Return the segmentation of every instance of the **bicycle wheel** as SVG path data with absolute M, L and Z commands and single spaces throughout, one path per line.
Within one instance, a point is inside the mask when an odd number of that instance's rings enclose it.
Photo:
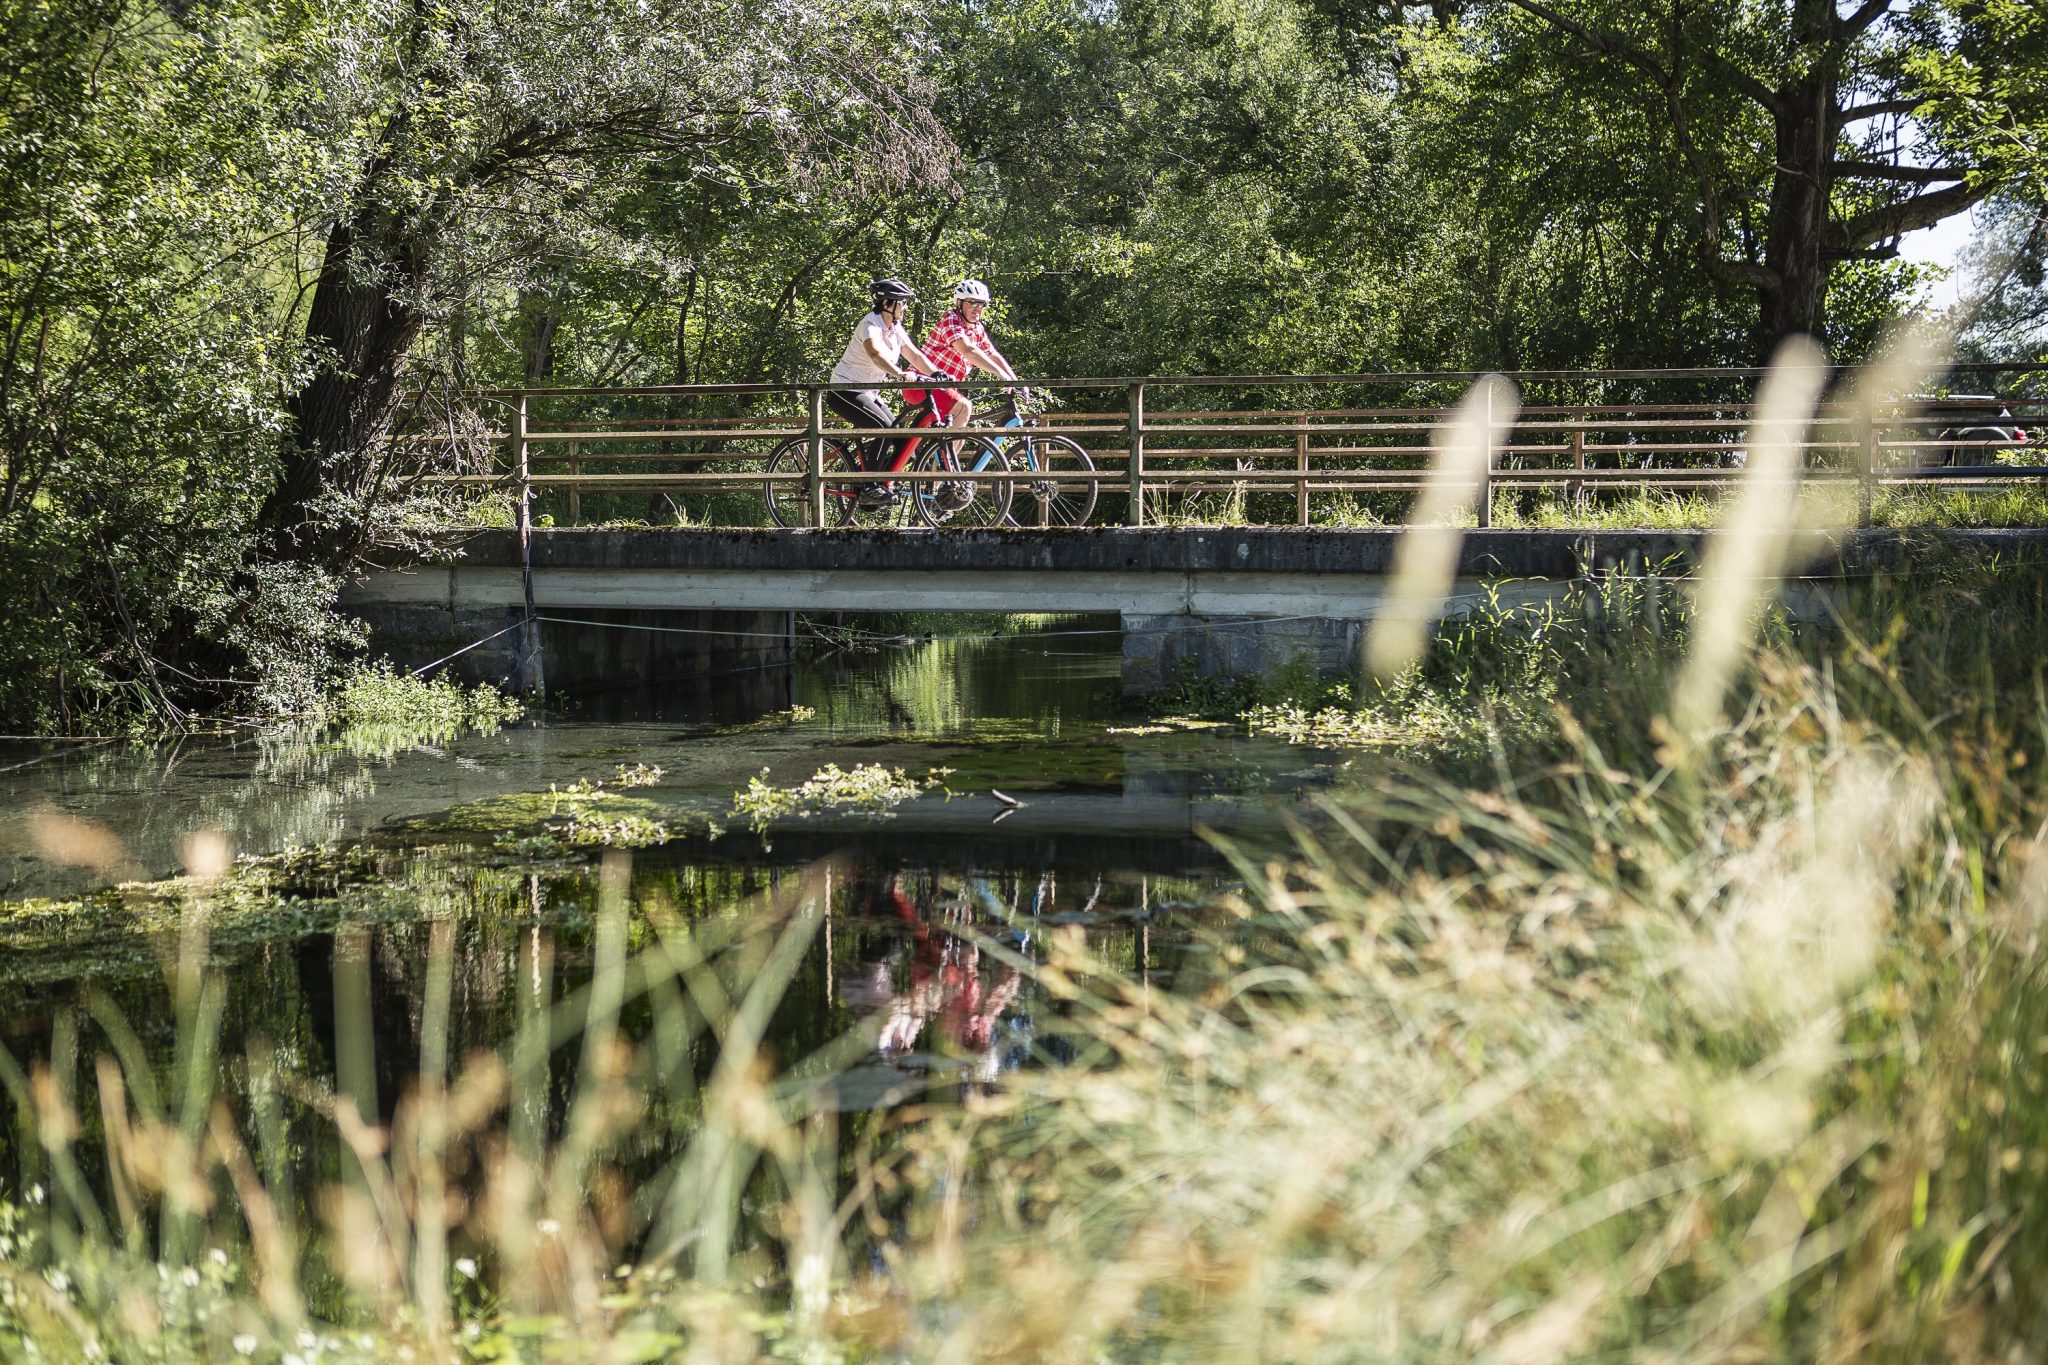
M 1012 481 L 1005 479 L 920 482 L 911 486 L 911 499 L 922 522 L 934 528 L 953 526 L 988 527 L 1001 525 L 1009 514 L 1014 490 Z M 919 454 L 912 468 L 919 473 L 970 472 L 981 474 L 1010 472 L 1011 464 L 1003 452 L 985 437 L 959 437 L 931 441 Z
M 1093 478 L 1073 481 L 1033 478 L 1037 474 L 1094 474 L 1096 468 L 1087 452 L 1071 439 L 1057 436 L 1027 434 L 1012 441 L 1012 466 L 1020 473 L 1010 511 L 1010 524 L 1032 527 L 1077 526 L 1086 524 L 1094 512 L 1099 494 L 1099 482 Z
M 827 474 L 825 488 L 825 527 L 844 526 L 853 515 L 859 487 L 833 478 L 833 471 L 857 471 L 859 467 L 854 446 L 838 439 L 826 439 L 823 455 Z M 812 525 L 809 478 L 798 481 L 770 481 L 763 484 L 764 499 L 771 520 L 778 527 L 806 527 Z M 770 474 L 806 473 L 808 469 L 807 439 L 799 436 L 781 444 L 770 457 L 765 471 Z

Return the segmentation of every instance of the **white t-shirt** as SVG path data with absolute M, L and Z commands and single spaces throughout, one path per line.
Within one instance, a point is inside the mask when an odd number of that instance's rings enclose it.
M 832 371 L 831 380 L 836 383 L 882 383 L 894 380 L 896 375 L 878 366 L 868 352 L 865 343 L 871 337 L 883 355 L 900 369 L 900 356 L 904 347 L 911 344 L 910 334 L 899 324 L 893 324 L 881 314 L 870 312 L 857 325 L 842 357 Z

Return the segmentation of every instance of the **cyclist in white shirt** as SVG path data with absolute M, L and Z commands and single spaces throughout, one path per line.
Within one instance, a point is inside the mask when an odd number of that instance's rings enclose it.
M 830 377 L 833 384 L 850 386 L 914 380 L 922 376 L 904 365 L 905 358 L 928 374 L 938 370 L 912 342 L 903 322 L 915 292 L 899 279 L 883 279 L 873 282 L 873 310 L 860 320 Z M 833 411 L 859 427 L 891 427 L 897 419 L 879 393 L 865 387 L 841 387 L 828 390 L 825 399 Z
M 898 278 L 884 278 L 871 283 L 873 309 L 856 326 L 844 352 L 830 376 L 835 388 L 826 390 L 825 401 L 832 410 L 859 428 L 884 428 L 896 426 L 896 416 L 881 395 L 869 388 L 851 386 L 918 379 L 920 374 L 904 366 L 905 358 L 926 373 L 938 370 L 912 342 L 903 324 L 915 291 Z M 894 499 L 894 492 L 881 484 L 865 488 L 861 496 L 862 505 L 884 505 Z M 874 452 L 866 451 L 870 468 L 876 463 Z

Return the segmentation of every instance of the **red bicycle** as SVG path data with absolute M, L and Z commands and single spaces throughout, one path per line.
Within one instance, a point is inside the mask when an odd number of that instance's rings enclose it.
M 1001 447 L 983 435 L 893 435 L 894 430 L 928 431 L 940 424 L 931 389 L 910 389 L 904 394 L 909 403 L 895 428 L 862 438 L 839 431 L 824 437 L 824 524 L 830 528 L 854 524 L 881 527 L 905 525 L 913 511 L 918 520 L 929 527 L 1002 525 L 1009 514 L 1015 485 L 1007 478 L 944 478 L 945 474 L 1007 474 L 1011 466 Z M 807 438 L 799 436 L 782 443 L 770 457 L 766 473 L 806 475 L 792 480 L 769 479 L 764 485 L 764 498 L 771 520 L 781 528 L 812 525 Z M 845 480 L 844 474 L 868 472 L 905 473 L 936 476 L 895 482 Z

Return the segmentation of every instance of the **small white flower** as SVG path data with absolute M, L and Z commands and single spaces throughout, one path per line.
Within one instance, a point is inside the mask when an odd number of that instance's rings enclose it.
M 466 1339 L 475 1340 L 481 1336 L 481 1328 L 479 1324 L 472 1322 L 465 1325 L 462 1334 Z
M 33 1183 L 28 1190 L 28 1196 L 31 1203 L 40 1206 L 45 1202 L 46 1194 L 43 1186 L 39 1183 Z
M 302 1348 L 308 1350 L 317 1350 L 319 1344 L 317 1336 L 309 1330 L 302 1330 L 297 1337 L 297 1344 Z
M 460 1257 L 454 1263 L 454 1268 L 458 1273 L 466 1278 L 475 1278 L 479 1267 L 474 1259 L 467 1257 Z
M 254 1334 L 243 1333 L 235 1336 L 232 1340 L 232 1345 L 236 1352 L 243 1356 L 252 1356 L 258 1344 L 258 1339 Z
M 46 1272 L 46 1278 L 49 1284 L 60 1293 L 67 1293 L 71 1283 L 67 1274 L 62 1269 L 52 1269 Z
M 195 1268 L 188 1266 L 181 1269 L 179 1277 L 181 1282 L 187 1287 L 196 1287 L 200 1281 L 199 1273 Z
M 212 1248 L 209 1254 L 213 1263 L 219 1266 L 226 1266 L 228 1262 L 227 1252 L 220 1248 Z

